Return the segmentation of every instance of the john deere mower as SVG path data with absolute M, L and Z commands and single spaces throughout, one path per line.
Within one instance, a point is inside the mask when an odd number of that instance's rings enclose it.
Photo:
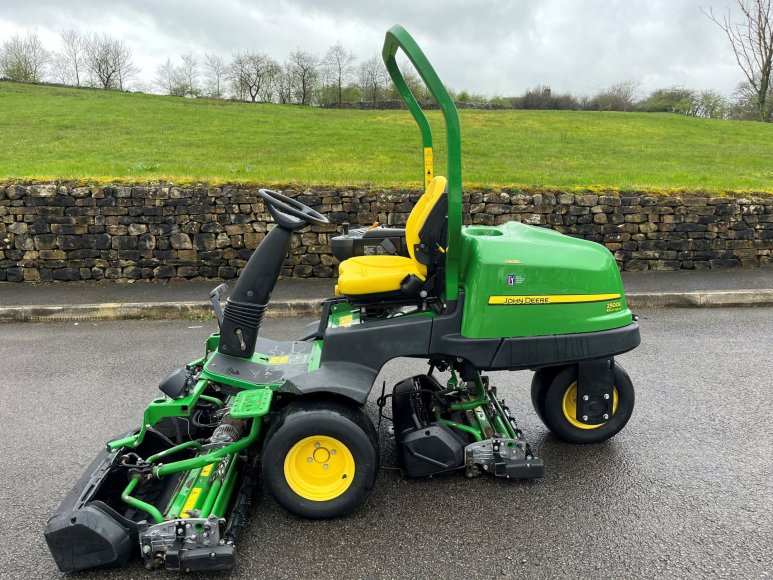
M 107 443 L 47 523 L 45 538 L 58 567 L 65 572 L 124 564 L 136 552 L 148 567 L 200 571 L 229 569 L 234 563 L 234 551 L 258 479 L 283 508 L 304 518 L 338 518 L 359 507 L 374 485 L 381 462 L 377 432 L 363 407 L 384 364 L 399 356 L 427 360 L 428 372 L 402 380 L 378 398 L 380 409 L 390 403 L 399 467 L 407 478 L 454 472 L 518 480 L 541 477 L 544 467 L 484 371 L 532 369 L 531 399 L 538 415 L 556 437 L 570 443 L 599 443 L 617 434 L 634 411 L 634 391 L 629 377 L 613 357 L 640 344 L 639 328 L 628 308 L 615 260 L 603 246 L 516 222 L 490 227 L 463 227 L 460 123 L 454 103 L 420 48 L 404 29 L 395 25 L 387 34 L 382 54 L 389 74 L 422 132 L 425 189 L 402 228 L 347 228 L 331 242 L 341 262 L 336 296 L 323 301 L 319 321 L 307 327 L 297 341 L 276 341 L 259 336 L 259 329 L 295 230 L 329 222 L 322 214 L 283 193 L 262 189 L 258 195 L 276 223 L 248 261 L 223 308 L 220 302 L 228 287 L 221 285 L 210 296 L 220 329 L 206 341 L 203 356 L 174 371 L 160 383 L 160 395 L 146 407 L 139 427 Z M 399 48 L 412 63 L 443 112 L 447 139 L 447 177 L 433 175 L 432 131 L 426 117 L 407 85 L 395 59 Z

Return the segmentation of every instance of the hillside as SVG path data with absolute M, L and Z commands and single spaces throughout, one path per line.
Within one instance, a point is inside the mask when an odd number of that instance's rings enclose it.
M 420 140 L 412 119 L 406 111 L 369 111 L 325 110 L 306 107 L 226 102 L 0 83 L 0 179 L 105 179 L 272 183 L 418 185 L 421 174 Z M 627 189 L 635 188 L 773 191 L 773 124 L 698 119 L 667 114 L 536 111 L 466 111 L 461 111 L 465 184 L 480 186 L 540 185 L 549 187 L 600 186 Z M 443 174 L 443 140 L 441 115 L 434 111 L 429 114 L 436 131 L 436 173 Z

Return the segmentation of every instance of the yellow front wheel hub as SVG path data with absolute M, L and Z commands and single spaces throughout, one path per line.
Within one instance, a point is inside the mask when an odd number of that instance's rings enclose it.
M 563 412 L 565 417 L 572 426 L 582 429 L 595 429 L 600 427 L 606 423 L 591 425 L 580 422 L 577 418 L 577 382 L 575 381 L 566 390 L 563 397 Z M 612 414 L 616 413 L 618 404 L 618 392 L 616 387 L 613 392 L 613 397 Z
M 345 493 L 352 483 L 355 473 L 355 463 L 353 455 L 346 445 L 331 436 L 315 435 L 299 440 L 287 453 L 284 463 L 284 472 L 286 480 L 291 489 L 302 498 L 313 501 L 328 501 L 336 498 Z

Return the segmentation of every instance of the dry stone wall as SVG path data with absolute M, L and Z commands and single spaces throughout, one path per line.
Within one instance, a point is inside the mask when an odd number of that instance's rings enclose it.
M 91 187 L 63 184 L 0 185 L 0 282 L 107 279 L 235 278 L 272 223 L 255 189 L 229 187 L 119 186 Z M 613 253 L 622 270 L 668 269 L 700 269 L 766 265 L 773 261 L 773 196 L 715 197 L 696 195 L 665 196 L 648 194 L 529 192 L 518 190 L 469 192 L 464 197 L 465 223 L 494 225 L 513 220 L 546 227 L 603 244 Z M 281 274 L 300 278 L 336 276 L 336 261 L 330 253 L 330 240 L 342 223 L 403 225 L 420 192 L 370 189 L 317 188 L 300 191 L 284 191 L 330 217 L 331 226 L 306 228 L 293 237 L 291 251 Z

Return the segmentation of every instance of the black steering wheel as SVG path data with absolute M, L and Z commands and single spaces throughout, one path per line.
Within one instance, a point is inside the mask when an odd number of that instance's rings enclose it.
M 294 229 L 305 223 L 316 225 L 326 225 L 330 223 L 327 218 L 315 210 L 306 205 L 279 192 L 266 189 L 259 189 L 258 194 L 266 204 L 270 212 L 276 221 L 281 225 Z

